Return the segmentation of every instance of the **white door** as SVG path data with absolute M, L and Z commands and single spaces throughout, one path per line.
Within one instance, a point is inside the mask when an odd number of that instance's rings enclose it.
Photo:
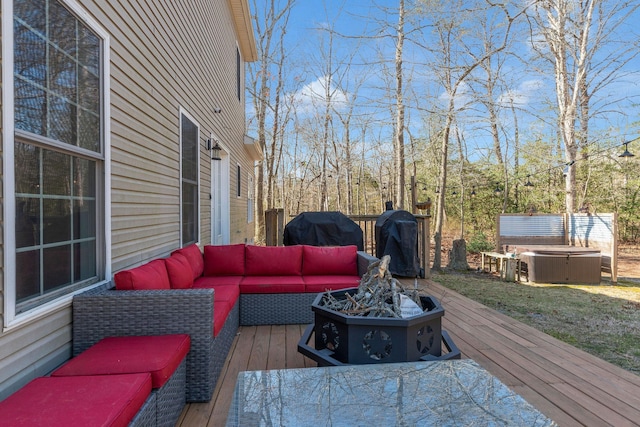
M 230 240 L 230 221 L 229 198 L 229 154 L 223 149 L 220 156 L 222 160 L 211 160 L 211 244 L 216 245 L 229 244 Z

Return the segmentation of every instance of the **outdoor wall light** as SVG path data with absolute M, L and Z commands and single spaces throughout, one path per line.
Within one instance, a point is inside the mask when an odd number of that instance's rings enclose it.
M 623 143 L 625 149 L 623 153 L 618 156 L 620 157 L 627 158 L 632 157 L 636 156 L 635 155 L 628 151 L 628 147 L 629 141 Z
M 217 161 L 221 160 L 220 154 L 222 149 L 216 140 L 214 145 L 212 139 L 208 139 L 207 142 L 207 150 L 211 151 L 211 159 L 213 160 L 217 160 Z

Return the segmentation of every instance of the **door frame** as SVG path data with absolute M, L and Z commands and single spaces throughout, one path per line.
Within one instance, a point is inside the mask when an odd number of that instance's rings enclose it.
M 220 153 L 221 160 L 217 160 L 211 159 L 211 179 L 210 183 L 211 187 L 210 212 L 211 212 L 210 223 L 210 241 L 212 245 L 230 244 L 230 151 L 214 134 L 210 134 L 212 143 L 218 142 L 222 149 Z M 219 220 L 220 224 L 220 231 L 219 235 L 216 233 L 217 229 L 216 225 Z M 217 205 L 221 209 L 216 209 Z

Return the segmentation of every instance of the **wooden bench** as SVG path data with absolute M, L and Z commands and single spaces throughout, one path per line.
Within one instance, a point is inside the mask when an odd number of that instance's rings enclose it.
M 506 281 L 521 281 L 521 259 L 513 254 L 507 254 L 496 252 L 481 252 L 481 265 L 482 271 L 485 271 L 485 267 L 488 263 L 488 272 L 492 272 L 492 265 L 495 265 L 495 271 L 499 272 L 502 279 Z

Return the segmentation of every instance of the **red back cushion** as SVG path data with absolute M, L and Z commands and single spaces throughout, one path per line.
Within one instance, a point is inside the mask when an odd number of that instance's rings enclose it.
M 204 262 L 202 253 L 199 248 L 196 244 L 192 244 L 188 246 L 177 250 L 172 253 L 173 254 L 179 253 L 185 256 L 189 262 L 191 266 L 192 271 L 194 280 L 202 275 L 204 270 Z
M 264 276 L 289 275 L 301 275 L 302 263 L 302 245 L 290 246 L 261 246 L 247 245 L 245 251 L 245 275 L 252 276 L 260 275 Z
M 219 245 L 221 246 L 207 245 L 204 248 L 204 276 L 241 276 L 245 274 L 245 244 L 236 244 L 234 245 Z
M 188 289 L 192 287 L 194 282 L 193 275 L 190 263 L 185 256 L 179 253 L 176 253 L 165 259 L 165 263 L 170 282 L 171 288 L 176 289 Z
M 353 245 L 347 246 L 325 247 L 319 247 L 303 245 L 303 260 L 302 275 L 358 275 L 357 262 L 357 246 Z
M 157 259 L 138 267 L 131 269 L 118 272 L 114 277 L 116 289 L 121 290 L 137 290 L 160 289 L 170 289 L 170 283 L 164 259 Z

